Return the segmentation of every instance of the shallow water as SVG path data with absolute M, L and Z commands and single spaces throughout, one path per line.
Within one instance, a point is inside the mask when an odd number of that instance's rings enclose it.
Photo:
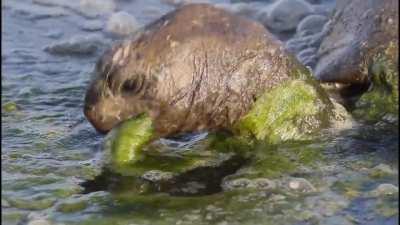
M 85 193 L 80 183 L 92 179 L 101 172 L 98 161 L 104 136 L 97 133 L 85 119 L 82 112 L 84 95 L 94 64 L 101 53 L 115 38 L 102 31 L 87 31 L 82 28 L 82 24 L 94 19 L 76 9 L 79 5 L 79 0 L 32 0 L 2 1 L 2 106 L 10 102 L 16 104 L 17 109 L 2 113 L 2 223 L 7 224 L 23 224 L 35 222 L 41 224 L 250 224 L 397 224 L 398 218 L 398 192 L 393 196 L 371 197 L 367 194 L 381 184 L 392 184 L 398 187 L 398 128 L 387 125 L 373 127 L 365 125 L 313 143 L 321 150 L 324 159 L 316 167 L 303 171 L 292 171 L 284 176 L 305 178 L 317 188 L 318 192 L 309 194 L 273 193 L 250 189 L 237 190 L 196 197 L 175 197 L 164 194 L 138 195 L 136 191 L 115 192 L 107 190 Z M 158 0 L 117 0 L 117 10 L 124 10 L 132 14 L 142 26 L 150 22 L 175 7 Z M 96 34 L 102 43 L 87 54 L 51 54 L 43 50 L 53 43 L 77 35 L 89 35 Z M 388 166 L 392 169 L 381 176 L 372 176 L 373 168 L 380 164 Z M 109 15 L 105 14 L 94 18 L 104 24 Z M 222 0 L 212 3 L 230 3 Z M 261 4 L 269 5 L 270 0 Z

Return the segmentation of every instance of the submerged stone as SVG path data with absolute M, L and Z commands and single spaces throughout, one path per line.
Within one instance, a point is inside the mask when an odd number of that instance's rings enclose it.
M 375 178 L 379 178 L 383 177 L 392 176 L 396 174 L 396 170 L 395 172 L 389 165 L 385 164 L 380 164 L 370 169 L 369 174 L 371 177 Z
M 2 106 L 2 107 L 4 111 L 5 112 L 10 113 L 15 111 L 18 110 L 18 107 L 16 103 L 14 102 L 8 102 L 6 103 Z
M 279 32 L 291 30 L 294 30 L 302 19 L 313 12 L 312 6 L 305 1 L 301 0 L 278 0 L 272 4 L 269 10 L 266 22 L 266 26 L 270 28 Z
M 370 196 L 373 197 L 378 197 L 389 196 L 398 195 L 399 189 L 398 187 L 392 184 L 384 183 L 385 184 L 381 184 L 369 193 Z
M 74 36 L 69 39 L 56 42 L 44 48 L 44 51 L 48 52 L 52 54 L 60 55 L 91 54 L 95 53 L 98 50 L 104 45 L 104 42 L 100 36 L 96 35 L 88 35 L 90 36 L 84 35 L 86 36 L 76 35 L 78 36 Z
M 139 24 L 136 19 L 135 17 L 128 13 L 123 11 L 121 11 L 116 13 L 112 14 L 107 22 L 106 27 L 107 32 L 108 32 L 115 35 L 122 36 L 126 36 L 134 34 L 138 29 L 139 28 Z
M 64 201 L 58 205 L 57 210 L 64 213 L 71 213 L 79 211 L 81 211 L 87 207 L 88 202 L 84 200 L 80 199 L 69 199 Z

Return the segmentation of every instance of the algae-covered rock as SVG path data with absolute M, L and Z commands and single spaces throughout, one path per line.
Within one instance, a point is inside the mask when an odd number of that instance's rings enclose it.
M 134 163 L 143 159 L 142 150 L 144 146 L 150 142 L 153 137 L 153 133 L 152 122 L 150 118 L 144 114 L 143 114 L 133 119 L 128 120 L 123 123 L 116 129 L 111 132 L 106 141 L 106 146 L 110 151 L 111 155 L 110 162 L 110 166 L 115 170 L 119 170 L 124 167 Z
M 64 201 L 58 205 L 57 210 L 64 213 L 71 213 L 75 212 L 80 211 L 86 208 L 88 203 L 87 201 L 80 199 L 69 199 Z
M 359 0 L 341 0 L 336 5 L 335 14 L 330 20 L 328 24 L 329 32 L 326 32 L 318 51 L 318 61 L 314 71 L 316 78 L 324 82 L 337 82 L 343 84 L 351 84 L 349 88 L 340 95 L 347 98 L 351 95 L 358 99 L 361 93 L 363 94 L 354 106 L 351 103 L 355 117 L 364 121 L 373 122 L 381 121 L 386 116 L 398 117 L 398 41 L 398 23 L 399 19 L 398 7 L 399 1 L 395 0 L 388 0 L 384 1 L 374 0 L 369 1 Z M 391 123 L 397 125 L 397 119 Z
M 370 89 L 362 95 L 356 104 L 356 108 L 353 112 L 355 116 L 362 119 L 371 122 L 381 121 L 386 115 L 393 115 L 396 119 L 390 123 L 394 124 L 398 123 L 399 104 L 398 106 L 399 98 L 398 77 L 398 60 L 394 54 L 398 54 L 398 45 L 392 42 L 386 50 L 382 53 L 377 53 L 368 69 L 370 77 L 372 83 Z
M 253 136 L 259 140 L 265 140 L 273 144 L 288 140 L 305 140 L 310 139 L 312 135 L 324 128 L 328 127 L 333 115 L 333 105 L 325 93 L 321 92 L 318 86 L 310 81 L 306 80 L 292 80 L 267 92 L 256 101 L 251 111 L 238 122 L 237 128 L 240 134 L 249 135 Z

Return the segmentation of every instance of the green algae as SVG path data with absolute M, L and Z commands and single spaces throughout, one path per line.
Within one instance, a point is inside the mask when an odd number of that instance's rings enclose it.
M 2 109 L 5 111 L 3 112 L 10 113 L 18 110 L 18 107 L 16 103 L 14 102 L 8 102 L 4 104 L 3 103 Z
M 299 168 L 306 167 L 312 168 L 318 165 L 316 164 L 324 160 L 322 153 L 324 145 L 316 144 L 313 142 L 297 141 L 292 141 L 280 144 L 281 145 L 272 145 L 269 143 L 260 141 L 255 145 L 256 147 L 252 150 L 254 154 L 250 161 L 243 169 L 241 177 L 252 178 L 262 177 L 275 178 L 292 173 L 299 170 Z
M 53 197 L 49 195 L 43 194 L 44 195 L 32 196 L 34 197 L 16 198 L 8 198 L 7 200 L 10 204 L 12 206 L 16 208 L 22 209 L 35 210 L 41 210 L 49 208 L 54 205 L 55 201 L 56 203 L 56 198 Z
M 57 210 L 64 213 L 71 213 L 84 210 L 87 207 L 88 203 L 87 201 L 79 199 L 70 199 L 63 202 L 58 205 Z
M 328 127 L 331 119 L 333 107 L 326 94 L 322 94 L 316 85 L 310 81 L 306 80 L 291 80 L 267 92 L 258 99 L 249 113 L 242 118 L 236 125 L 236 129 L 240 135 L 253 136 L 259 140 L 265 140 L 272 144 L 276 144 L 288 140 L 308 140 L 312 139 L 314 134 L 324 128 Z

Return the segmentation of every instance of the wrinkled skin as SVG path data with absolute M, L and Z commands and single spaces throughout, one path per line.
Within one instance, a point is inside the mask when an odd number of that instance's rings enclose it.
M 154 121 L 156 136 L 170 136 L 178 133 L 207 130 L 228 129 L 241 117 L 247 113 L 256 99 L 267 90 L 289 79 L 294 69 L 302 68 L 294 58 L 283 51 L 280 43 L 258 23 L 229 13 L 206 4 L 195 4 L 185 6 L 164 16 L 146 27 L 135 39 L 116 45 L 101 58 L 96 65 L 94 77 L 86 93 L 84 114 L 98 131 L 105 133 L 122 121 L 146 112 Z
M 320 80 L 324 82 L 335 82 L 349 84 L 353 84 L 357 86 L 367 86 L 371 81 L 371 75 L 368 71 L 368 67 L 372 65 L 375 56 L 380 53 L 385 51 L 391 42 L 395 43 L 395 53 L 390 56 L 392 61 L 398 65 L 398 0 L 338 0 L 334 15 L 330 22 L 330 31 L 323 40 L 318 51 L 318 62 L 315 68 L 315 76 Z M 367 89 L 361 88 L 362 92 Z

